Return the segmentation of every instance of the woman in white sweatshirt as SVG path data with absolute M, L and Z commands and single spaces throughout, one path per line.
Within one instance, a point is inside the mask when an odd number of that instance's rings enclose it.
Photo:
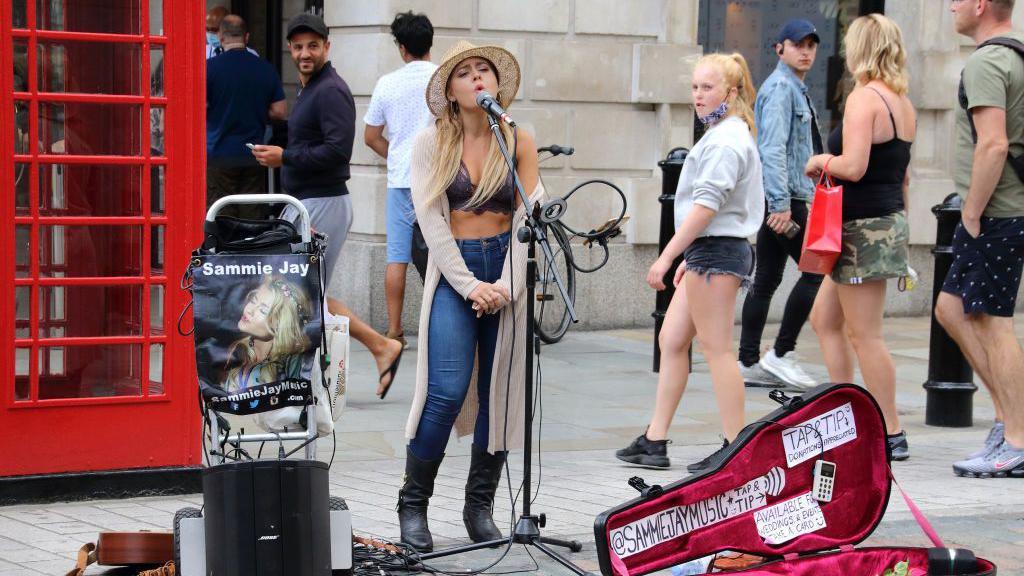
M 738 368 L 732 339 L 735 301 L 740 287 L 748 284 L 754 269 L 753 249 L 746 238 L 757 232 L 765 210 L 761 163 L 756 144 L 753 110 L 755 92 L 746 60 L 739 54 L 708 54 L 699 60 L 693 72 L 692 94 L 697 115 L 708 130 L 690 152 L 684 164 L 676 193 L 675 208 L 676 233 L 647 274 L 647 283 L 657 291 L 665 288 L 663 280 L 677 257 L 682 253 L 685 261 L 675 270 L 673 281 L 677 288 L 666 314 L 659 341 L 662 355 L 654 413 L 647 430 L 626 448 L 615 453 L 619 459 L 637 465 L 668 468 L 667 432 L 686 386 L 690 367 L 688 349 L 695 336 L 700 340 L 702 352 L 709 365 L 722 422 L 726 446 L 741 431 L 744 421 L 744 384 Z M 715 465 L 718 452 L 688 467 L 690 472 L 700 472 Z

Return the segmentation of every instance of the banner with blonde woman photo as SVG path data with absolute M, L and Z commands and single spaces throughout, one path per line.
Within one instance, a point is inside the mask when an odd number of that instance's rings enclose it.
M 308 254 L 253 255 L 244 254 L 216 255 L 199 255 L 193 262 L 193 297 L 197 371 L 204 396 L 213 410 L 237 414 L 251 414 L 284 407 L 306 405 L 312 395 L 311 376 L 315 351 L 321 345 L 323 326 L 321 311 L 322 289 L 319 260 Z

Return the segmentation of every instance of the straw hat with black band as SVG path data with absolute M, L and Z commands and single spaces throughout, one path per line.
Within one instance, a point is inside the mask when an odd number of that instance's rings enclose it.
M 450 76 L 456 67 L 464 60 L 474 57 L 485 59 L 493 65 L 498 81 L 498 91 L 494 96 L 503 107 L 507 108 L 514 98 L 519 88 L 521 76 L 520 67 L 516 59 L 509 51 L 497 46 L 476 46 L 466 41 L 459 41 L 446 52 L 441 63 L 431 78 L 426 89 L 426 100 L 431 113 L 440 118 L 448 110 L 451 103 L 447 96 L 447 87 Z

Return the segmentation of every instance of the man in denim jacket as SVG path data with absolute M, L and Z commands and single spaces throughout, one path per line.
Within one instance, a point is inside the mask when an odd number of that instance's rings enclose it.
M 755 120 L 758 131 L 758 147 L 763 165 L 763 179 L 767 206 L 766 218 L 757 235 L 755 278 L 744 302 L 739 356 L 740 369 L 746 382 L 757 384 L 786 384 L 800 389 L 816 384 L 796 363 L 793 352 L 800 330 L 806 322 L 822 279 L 820 275 L 802 273 L 788 298 L 778 336 L 772 349 L 760 359 L 760 342 L 773 295 L 782 280 L 788 256 L 799 262 L 809 203 L 813 198 L 814 183 L 804 175 L 804 165 L 810 156 L 822 152 L 821 138 L 816 115 L 803 79 L 814 63 L 819 37 L 813 24 L 804 19 L 794 19 L 787 22 L 780 31 L 775 47 L 780 59 L 775 71 L 762 84 L 755 103 Z

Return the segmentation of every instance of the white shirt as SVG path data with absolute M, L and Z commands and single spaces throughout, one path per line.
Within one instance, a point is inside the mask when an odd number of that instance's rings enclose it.
M 416 60 L 406 64 L 402 68 L 381 77 L 376 84 L 364 120 L 368 126 L 387 126 L 389 146 L 387 159 L 388 188 L 411 188 L 410 171 L 411 155 L 415 136 L 435 119 L 427 107 L 425 95 L 426 87 L 437 66 L 429 61 Z
M 213 58 L 224 52 L 223 51 L 222 47 L 219 43 L 216 45 L 212 45 L 208 43 L 206 46 L 206 60 Z M 246 50 L 250 53 L 256 56 L 259 56 L 258 52 L 250 47 L 246 47 Z M 216 50 L 221 47 L 222 51 L 220 53 Z
M 674 217 L 677 230 L 693 205 L 699 204 L 716 212 L 708 226 L 697 236 L 722 236 L 746 238 L 759 230 L 764 217 L 764 191 L 762 177 L 762 166 L 756 143 L 746 123 L 737 116 L 729 116 L 708 130 L 689 153 L 684 163 L 676 192 Z

